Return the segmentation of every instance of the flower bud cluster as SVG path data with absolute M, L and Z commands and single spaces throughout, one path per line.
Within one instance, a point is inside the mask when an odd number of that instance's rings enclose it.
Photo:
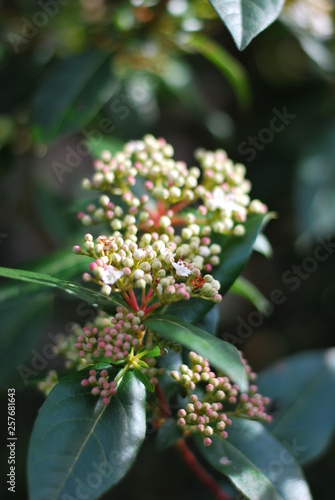
M 106 405 L 110 403 L 111 397 L 117 393 L 117 383 L 114 381 L 109 381 L 109 375 L 107 370 L 101 370 L 99 375 L 96 370 L 93 369 L 89 371 L 89 378 L 84 378 L 81 382 L 82 387 L 92 387 L 91 392 L 95 396 L 100 396 L 102 399 L 102 403 Z
M 101 286 L 101 292 L 108 296 L 114 291 L 125 293 L 136 288 L 149 290 L 151 304 L 168 304 L 193 297 L 198 297 L 218 303 L 222 298 L 219 292 L 219 284 L 209 273 L 220 264 L 221 246 L 212 241 L 211 233 L 224 233 L 238 236 L 244 234 L 244 223 L 249 213 L 266 212 L 266 206 L 257 200 L 250 201 L 249 193 L 251 185 L 245 178 L 245 169 L 243 165 L 233 163 L 221 149 L 213 152 L 198 149 L 196 156 L 201 166 L 188 169 L 185 163 L 173 159 L 174 150 L 164 139 L 146 135 L 142 140 L 127 142 L 122 151 L 113 155 L 106 150 L 94 164 L 96 172 L 91 180 L 85 179 L 83 183 L 84 187 L 105 192 L 100 197 L 100 207 L 90 203 L 86 214 L 82 212 L 78 215 L 84 225 L 107 222 L 112 231 L 109 237 L 102 235 L 94 240 L 91 234 L 86 234 L 83 248 L 76 244 L 73 249 L 75 253 L 91 256 L 94 260 L 89 267 L 92 274 L 84 273 L 84 280 L 93 281 Z M 125 297 L 126 301 L 135 311 L 137 306 Z M 123 203 L 115 204 L 114 196 L 119 196 Z M 142 188 L 142 195 L 137 194 Z
M 132 348 L 139 346 L 140 339 L 144 334 L 145 327 L 141 321 L 141 315 L 127 311 L 122 307 L 118 307 L 117 312 L 115 316 L 110 316 L 103 313 L 96 317 L 94 321 L 84 326 L 81 330 L 76 332 L 77 335 L 75 345 L 79 357 L 85 359 L 87 364 L 96 362 L 102 359 L 112 362 L 124 361 L 128 357 Z
M 269 398 L 264 397 L 257 393 L 257 386 L 251 385 L 249 393 L 240 393 L 238 385 L 231 383 L 228 377 L 215 374 L 212 370 L 207 360 L 194 352 L 189 352 L 190 366 L 181 365 L 179 371 L 172 371 L 170 376 L 186 389 L 188 396 L 188 401 L 185 407 L 178 410 L 178 425 L 184 432 L 198 432 L 202 436 L 204 445 L 208 446 L 212 443 L 211 436 L 215 433 L 223 439 L 227 438 L 228 434 L 226 429 L 232 422 L 229 417 L 234 416 L 267 422 L 271 421 L 271 417 L 265 413 L 265 407 L 269 402 Z M 203 397 L 199 398 L 199 389 L 203 391 Z M 193 393 L 197 390 L 197 394 Z
M 45 377 L 44 380 L 38 383 L 38 389 L 44 393 L 46 397 L 47 396 L 58 382 L 58 376 L 56 371 L 54 370 L 49 370 L 49 371 Z
M 228 157 L 224 150 L 217 150 L 213 152 L 202 149 L 198 149 L 195 154 L 203 172 L 203 184 L 196 189 L 196 193 L 203 203 L 199 208 L 200 212 L 208 219 L 208 223 L 214 232 L 219 233 L 232 233 L 238 236 L 244 234 L 245 230 L 242 223 L 246 221 L 248 214 L 255 213 L 267 213 L 267 207 L 258 200 L 250 200 L 249 193 L 251 189 L 251 184 L 249 180 L 245 179 L 246 170 L 244 165 L 238 163 L 234 164 Z
M 122 196 L 123 201 L 131 207 L 133 215 L 137 215 L 142 208 L 141 223 L 150 217 L 151 211 L 145 206 L 148 200 L 148 196 L 155 199 L 163 210 L 150 222 L 149 227 L 159 221 L 157 216 L 164 216 L 170 208 L 174 214 L 195 201 L 203 203 L 196 212 L 201 220 L 201 226 L 208 226 L 216 233 L 230 233 L 236 224 L 239 228 L 241 223 L 245 222 L 248 213 L 265 213 L 268 208 L 258 200 L 250 201 L 251 182 L 245 178 L 246 169 L 241 163 L 234 164 L 223 150 L 209 151 L 198 149 L 194 154 L 201 167 L 188 168 L 185 162 L 173 160 L 173 147 L 162 138 L 157 139 L 151 135 L 146 135 L 143 139 L 127 143 L 122 151 L 112 156 L 109 151 L 104 151 L 94 165 L 96 171 L 92 180 L 84 179 L 83 183 L 84 189 L 94 189 Z M 90 206 L 91 215 L 82 216 L 84 223 L 89 223 L 89 218 L 97 222 L 104 220 L 114 221 L 122 214 L 122 209 L 113 205 L 107 195 L 100 197 L 101 208 Z M 139 177 L 143 179 L 147 195 L 139 199 L 133 192 L 134 188 Z M 241 228 L 235 231 L 237 235 L 241 232 Z M 209 214 L 209 221 L 205 219 Z M 116 209 L 119 213 L 115 214 Z
M 101 362 L 120 365 L 123 371 L 130 370 L 140 370 L 147 379 L 151 385 L 157 385 L 159 376 L 164 374 L 164 369 L 156 366 L 156 359 L 150 357 L 146 358 L 146 353 L 156 346 L 157 341 L 141 349 L 143 338 L 145 334 L 145 327 L 142 321 L 144 315 L 143 311 L 130 312 L 122 307 L 118 307 L 114 317 L 104 312 L 100 311 L 94 320 L 83 327 L 74 323 L 71 334 L 66 337 L 62 336 L 57 337 L 56 353 L 65 355 L 66 361 L 66 367 L 79 370 L 88 366 Z M 108 381 L 109 376 L 107 370 L 102 370 L 99 376 L 93 368 L 89 373 L 89 377 L 82 380 L 82 385 L 92 387 L 92 394 L 101 397 L 104 404 L 108 404 L 112 396 L 116 393 L 117 381 Z M 58 381 L 56 372 L 51 371 L 40 385 L 40 389 L 48 393 Z
M 147 368 L 143 366 L 140 371 L 148 378 L 150 384 L 155 385 L 159 382 L 157 377 L 161 375 L 164 375 L 165 371 L 164 368 L 160 368 L 156 366 L 157 362 L 155 358 L 151 358 L 147 359 L 144 358 L 145 363 L 149 366 Z
M 159 231 L 173 231 L 173 226 L 182 222 L 186 229 L 192 231 L 196 226 L 198 235 L 205 236 L 212 232 L 216 233 L 241 235 L 245 232 L 243 224 L 250 213 L 266 213 L 267 207 L 258 200 L 250 200 L 251 183 L 245 178 L 246 168 L 241 164 L 234 164 L 222 149 L 214 152 L 198 149 L 195 155 L 201 168 L 195 166 L 188 168 L 185 162 L 173 160 L 173 147 L 162 138 L 157 138 L 147 134 L 143 139 L 127 143 L 122 151 L 112 156 L 110 152 L 104 151 L 101 156 L 94 164 L 96 172 L 91 181 L 84 178 L 83 185 L 85 189 L 94 189 L 120 196 L 129 207 L 129 214 L 125 215 L 122 208 L 113 204 L 108 196 L 104 194 L 100 199 L 100 207 L 89 205 L 87 214 L 82 213 L 78 214 L 84 224 L 108 222 L 114 230 L 127 232 L 127 227 L 131 226 L 129 237 L 136 226 L 132 219 L 124 220 L 129 216 L 138 217 L 138 221 L 146 231 L 153 227 Z M 137 181 L 147 191 L 140 198 L 135 193 L 135 188 Z M 197 208 L 192 211 L 186 209 L 196 202 Z M 157 207 L 157 212 L 152 211 L 154 199 Z M 180 211 L 184 217 L 179 216 Z
M 149 294 L 149 299 L 157 298 L 161 304 L 167 304 L 181 300 L 187 300 L 192 297 L 198 297 L 218 303 L 222 298 L 219 293 L 220 283 L 210 275 L 201 276 L 201 268 L 208 270 L 213 269 L 210 263 L 203 264 L 205 258 L 216 259 L 220 247 L 214 244 L 210 246 L 209 252 L 205 252 L 205 245 L 210 239 L 204 238 L 196 242 L 192 241 L 190 245 L 182 244 L 178 249 L 176 244 L 157 235 L 145 233 L 140 240 L 140 245 L 130 240 L 124 240 L 121 236 L 113 237 L 100 236 L 94 241 L 92 234 L 86 234 L 85 239 L 84 249 L 76 245 L 73 249 L 75 253 L 89 256 L 95 259 L 89 266 L 92 274 L 85 273 L 83 277 L 85 281 L 93 281 L 101 286 L 101 292 L 108 296 L 114 291 L 126 292 L 135 288 L 139 288 L 143 290 L 148 286 L 151 290 Z M 195 255 L 195 248 L 199 248 L 201 242 L 200 251 L 207 256 Z M 180 258 L 176 259 L 175 254 L 187 256 L 184 261 Z
M 97 225 L 105 222 L 113 231 L 133 241 L 137 241 L 136 235 L 138 231 L 136 216 L 138 212 L 138 208 L 131 207 L 126 210 L 120 206 L 113 203 L 107 195 L 102 195 L 100 198 L 100 207 L 97 207 L 95 204 L 91 203 L 87 206 L 87 213 L 81 212 L 78 213 L 78 218 L 84 226 Z M 148 196 L 144 195 L 139 202 L 140 207 L 148 201 Z

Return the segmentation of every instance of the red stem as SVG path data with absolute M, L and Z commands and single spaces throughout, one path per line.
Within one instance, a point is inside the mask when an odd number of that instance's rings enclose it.
M 143 309 L 146 315 L 162 305 L 159 301 L 158 303 L 156 303 L 147 308 L 145 308 Z
M 129 306 L 133 309 L 133 305 L 132 302 L 129 297 L 127 293 L 125 292 L 121 295 L 123 295 L 123 297 Z
M 172 213 L 177 213 L 184 208 L 189 205 L 189 202 L 183 201 L 181 202 L 180 202 L 171 207 L 171 210 L 174 212 Z
M 145 301 L 148 302 L 148 300 L 152 297 L 154 293 L 154 289 L 152 288 L 151 287 L 145 298 Z
M 130 299 L 131 299 L 132 307 L 137 313 L 140 309 L 136 299 L 135 293 L 134 293 L 133 289 L 130 289 L 129 292 Z
M 159 405 L 162 415 L 163 416 L 167 418 L 170 417 L 171 413 L 166 399 L 163 391 L 160 385 L 161 384 L 157 384 L 155 388 L 155 394 L 156 394 Z
M 157 211 L 159 216 L 164 215 L 165 211 L 165 205 L 163 201 L 162 200 L 158 200 L 157 203 Z
M 217 500 L 230 500 L 230 498 L 219 486 L 213 478 L 202 466 L 198 461 L 183 439 L 180 439 L 175 445 L 179 451 L 183 459 L 198 478 L 206 487 L 210 491 L 214 494 Z
M 148 303 L 153 295 L 154 291 L 151 287 L 150 289 L 145 297 L 142 299 L 141 304 L 141 309 L 144 310 L 145 310 L 145 308 Z

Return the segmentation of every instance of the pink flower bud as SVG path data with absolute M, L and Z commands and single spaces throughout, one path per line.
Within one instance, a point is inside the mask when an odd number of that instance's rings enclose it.
M 204 446 L 208 447 L 209 446 L 212 444 L 212 440 L 208 437 L 207 437 L 205 438 L 204 438 L 203 442 Z

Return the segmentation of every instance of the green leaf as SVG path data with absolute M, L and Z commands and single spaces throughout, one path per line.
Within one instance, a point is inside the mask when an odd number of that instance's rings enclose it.
M 249 216 L 245 224 L 246 232 L 244 235 L 239 237 L 227 235 L 216 235 L 212 239 L 213 243 L 219 244 L 222 249 L 220 256 L 220 263 L 218 267 L 213 268 L 212 274 L 214 278 L 221 282 L 221 286 L 220 293 L 223 294 L 228 291 L 245 266 L 251 253 L 256 239 L 263 227 L 274 215 L 270 213 L 265 215 L 257 214 Z M 210 309 L 214 306 L 214 302 L 201 299 L 191 299 L 187 301 L 180 301 L 165 308 L 164 312 L 178 317 L 182 320 L 192 323 L 198 323 Z
M 36 420 L 31 438 L 28 457 L 28 479 L 30 498 L 34 500 L 66 500 L 81 497 L 96 499 L 119 481 L 127 472 L 133 463 L 145 436 L 146 428 L 145 403 L 145 388 L 131 372 L 127 372 L 119 386 L 117 395 L 112 398 L 109 405 L 104 405 L 90 393 L 91 389 L 82 387 L 79 380 L 83 378 L 83 372 L 64 378 L 53 389 L 43 405 Z
M 161 356 L 158 361 L 158 366 L 164 369 L 165 373 L 160 376 L 159 383 L 167 399 L 168 398 L 173 397 L 180 389 L 178 384 L 170 376 L 171 371 L 179 370 L 181 364 L 183 363 L 182 354 L 181 352 L 174 352 L 173 350 L 169 350 L 165 356 Z
M 157 435 L 157 447 L 158 451 L 162 451 L 172 445 L 182 437 L 183 433 L 174 418 L 168 418 L 162 425 L 159 429 Z
M 96 370 L 101 370 L 105 369 L 107 370 L 111 368 L 112 367 L 111 363 L 103 362 L 99 362 L 95 364 L 94 364 L 92 368 Z
M 116 306 L 122 306 L 128 309 L 127 305 L 120 297 L 115 294 L 108 297 L 81 285 L 40 273 L 0 267 L 0 276 L 4 277 L 28 282 L 50 287 L 55 287 L 75 296 L 76 297 L 83 300 L 89 304 L 98 306 L 107 312 L 113 312 Z
M 37 91 L 33 105 L 33 122 L 35 126 L 34 131 L 37 140 L 49 143 L 60 135 L 80 130 L 88 124 L 106 102 L 110 99 L 114 92 L 110 72 L 110 54 L 93 50 L 86 53 L 73 56 L 57 62 L 42 82 Z
M 260 313 L 266 314 L 268 310 L 269 302 L 266 298 L 258 289 L 258 288 L 245 278 L 240 276 L 235 281 L 230 289 L 232 293 L 240 296 L 250 301 L 256 308 Z
M 257 237 L 253 247 L 253 250 L 258 252 L 268 258 L 272 258 L 273 256 L 273 249 L 270 242 L 264 234 L 260 233 Z
M 196 326 L 209 333 L 213 335 L 216 335 L 217 330 L 219 322 L 220 316 L 219 308 L 219 304 L 216 304 L 197 324 Z
M 239 50 L 242 50 L 261 32 L 277 19 L 282 9 L 285 0 L 209 0 L 212 6 L 216 11 L 219 16 L 230 32 Z
M 184 322 L 175 317 L 166 315 L 155 315 L 145 320 L 145 324 L 156 332 L 164 337 L 177 342 L 191 350 L 207 358 L 212 365 L 217 369 L 223 372 L 237 384 L 243 392 L 248 390 L 248 382 L 246 372 L 237 349 L 230 344 L 190 324 Z
M 307 483 L 299 466 L 288 450 L 283 446 L 258 422 L 250 421 L 237 418 L 232 418 L 233 423 L 228 432 L 228 440 L 222 440 L 217 435 L 213 437 L 211 446 L 205 448 L 199 435 L 194 438 L 200 452 L 214 468 L 229 478 L 235 486 L 239 490 L 248 498 L 252 500 L 312 500 Z
M 258 384 L 260 392 L 270 397 L 276 410 L 273 416 L 273 421 L 269 426 L 270 431 L 276 438 L 289 444 L 295 451 L 296 460 L 303 464 L 311 462 L 323 452 L 329 443 L 335 428 L 335 348 L 332 349 L 298 354 L 285 359 L 277 363 L 262 373 L 259 377 Z
M 157 357 L 161 355 L 161 351 L 159 347 L 157 346 L 154 347 L 154 348 L 149 351 L 145 354 L 145 358 L 152 358 Z M 141 352 L 141 351 L 142 350 L 138 351 Z M 144 349 L 145 351 L 145 348 Z
M 79 256 L 73 253 L 72 248 L 68 248 L 54 253 L 46 258 L 40 259 L 35 262 L 31 262 L 26 265 L 27 270 L 50 275 L 55 277 L 71 279 L 79 275 L 83 272 L 88 269 L 88 266 L 92 259 L 89 257 L 83 256 Z M 6 286 L 2 286 L 0 292 L 0 302 L 26 294 L 37 290 L 39 287 L 35 285 L 25 285 L 23 288 L 22 284 L 11 284 Z
M 138 379 L 145 387 L 149 392 L 153 393 L 155 391 L 155 387 L 152 383 L 151 385 L 149 378 L 148 379 L 147 375 L 143 374 L 143 372 L 139 370 L 136 370 L 134 373 L 135 375 Z
M 247 107 L 250 103 L 250 95 L 251 93 L 247 75 L 245 70 L 242 65 L 221 46 L 214 41 L 205 36 L 200 34 L 197 34 L 192 36 L 188 42 L 188 44 L 206 58 L 218 68 L 226 78 L 236 93 L 239 102 L 243 107 Z

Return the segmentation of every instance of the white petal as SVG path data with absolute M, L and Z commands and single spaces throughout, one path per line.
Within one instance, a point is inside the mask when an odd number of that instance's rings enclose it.
M 188 268 L 184 262 L 180 260 L 176 263 L 172 263 L 172 265 L 175 269 L 178 276 L 186 277 L 190 275 L 191 274 L 191 270 Z
M 109 266 L 108 269 L 104 270 L 101 275 L 101 281 L 105 283 L 105 284 L 112 285 L 116 283 L 123 275 L 125 271 L 119 270 L 118 270 L 112 266 Z

